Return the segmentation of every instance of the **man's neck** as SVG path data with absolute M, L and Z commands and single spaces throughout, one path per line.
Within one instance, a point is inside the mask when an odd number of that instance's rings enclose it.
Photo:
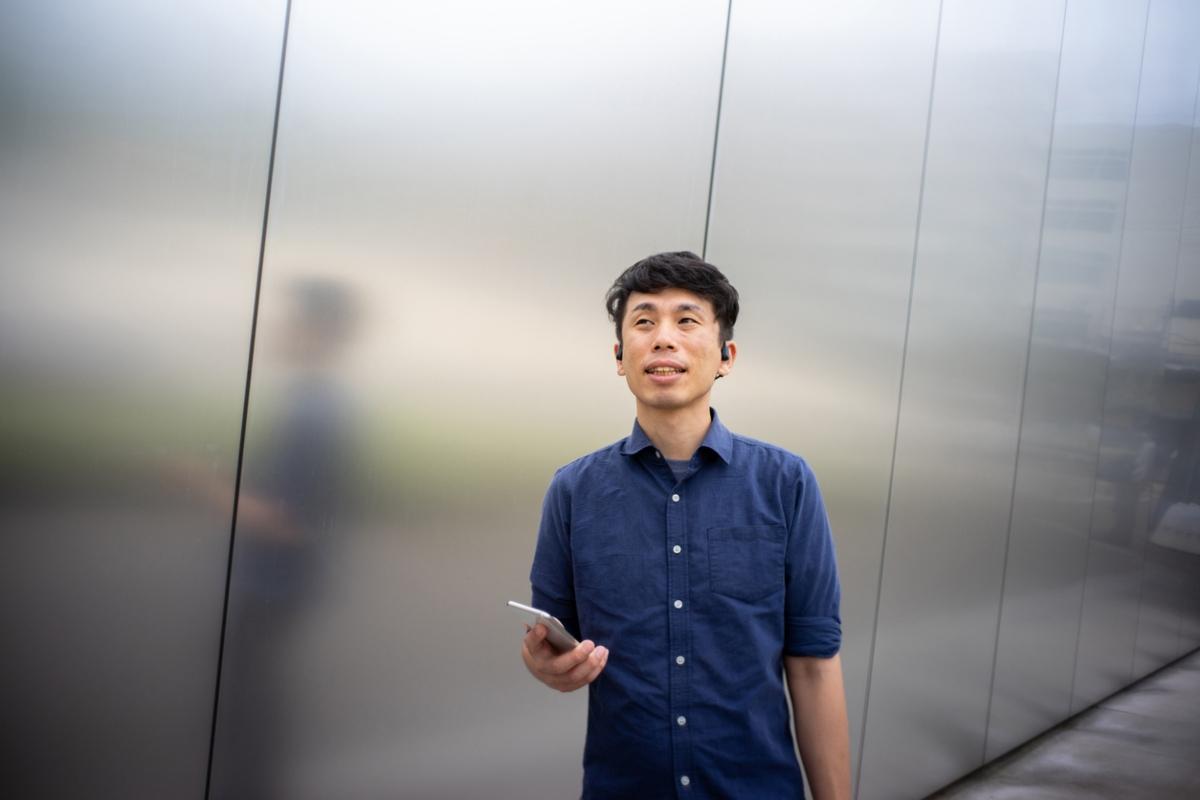
M 696 452 L 708 431 L 711 421 L 707 397 L 704 402 L 680 409 L 655 409 L 638 402 L 637 415 L 638 423 L 651 441 L 665 458 L 673 460 L 687 460 Z

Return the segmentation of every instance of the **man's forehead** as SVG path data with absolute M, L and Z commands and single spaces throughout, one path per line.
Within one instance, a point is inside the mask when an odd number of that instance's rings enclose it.
M 669 288 L 661 291 L 652 293 L 638 292 L 631 292 L 627 300 L 627 311 L 666 311 L 691 310 L 713 315 L 713 307 L 710 301 L 688 290 L 679 288 Z

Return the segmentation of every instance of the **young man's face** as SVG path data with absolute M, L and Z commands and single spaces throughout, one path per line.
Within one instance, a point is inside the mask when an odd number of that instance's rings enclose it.
M 629 296 L 622 325 L 623 358 L 618 363 L 618 374 L 625 377 L 631 391 L 641 404 L 660 410 L 684 409 L 702 403 L 707 411 L 709 393 L 718 374 L 725 374 L 732 368 L 736 355 L 736 345 L 729 341 L 730 359 L 721 361 L 719 327 L 711 302 L 687 290 L 672 288 L 654 294 L 634 292 Z

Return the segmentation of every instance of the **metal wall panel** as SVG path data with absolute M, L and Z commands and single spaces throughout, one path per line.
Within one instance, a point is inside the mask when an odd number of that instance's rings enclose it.
M 859 797 L 921 796 L 981 764 L 1015 457 L 1064 11 L 1063 3 L 982 4 L 944 3 L 936 72 L 891 501 L 887 525 L 874 660 L 868 706 Z
M 1142 601 L 1138 638 L 1137 675 L 1155 668 L 1160 658 L 1163 664 L 1195 648 L 1185 648 L 1186 631 L 1196 612 L 1197 563 L 1200 559 L 1200 487 L 1191 477 L 1196 461 L 1197 410 L 1200 405 L 1200 374 L 1196 369 L 1194 341 L 1189 334 L 1196 313 L 1194 285 L 1200 271 L 1200 251 L 1196 247 L 1197 232 L 1200 228 L 1200 149 L 1196 148 L 1200 128 L 1200 90 L 1198 86 L 1191 122 L 1183 132 L 1187 139 L 1186 185 L 1181 217 L 1175 283 L 1168 318 L 1163 379 L 1156 415 L 1163 440 L 1164 460 L 1147 529 Z
M 0 624 L 5 645 L 0 681 L 4 714 L 2 791 L 5 797 L 201 797 L 205 785 L 238 442 L 284 11 L 284 3 L 8 2 L 0 14 L 0 254 L 4 287 L 0 295 Z
M 1169 399 L 1164 405 L 1177 424 L 1176 439 L 1159 513 L 1150 538 L 1151 546 L 1167 547 L 1184 572 L 1181 596 L 1182 612 L 1177 655 L 1184 655 L 1200 646 L 1200 512 L 1200 464 L 1197 460 L 1200 455 L 1200 106 L 1198 102 L 1193 123 L 1188 190 L 1180 239 L 1179 261 L 1173 314 L 1168 341 L 1169 350 L 1166 377 Z
M 1104 414 L 1072 710 L 1080 711 L 1169 659 L 1174 652 L 1179 621 L 1154 586 L 1142 605 L 1146 539 L 1168 465 L 1170 435 L 1160 416 L 1166 341 L 1178 261 L 1178 249 L 1200 52 L 1193 46 L 1200 33 L 1200 7 L 1184 2 L 1156 2 L 1151 5 L 1145 46 L 1104 407 Z
M 821 10 L 738 0 L 733 9 L 708 252 L 743 291 L 742 361 L 715 401 L 732 427 L 806 454 L 820 474 L 837 532 L 843 581 L 847 687 L 864 797 L 915 796 L 945 783 L 1063 716 L 1065 674 L 1074 677 L 1074 711 L 1200 642 L 1200 396 L 1200 166 L 1196 122 L 1200 9 L 1183 0 L 1152 0 L 1133 149 L 1128 128 L 1142 2 L 1069 5 L 1060 78 L 1056 78 L 1063 5 L 857 1 Z M 682 2 L 565 10 L 560 4 L 299 4 L 294 15 L 223 670 L 213 797 L 557 797 L 577 792 L 585 696 L 557 697 L 524 675 L 504 599 L 523 598 L 541 495 L 554 467 L 627 433 L 633 404 L 613 369 L 601 294 L 620 268 L 652 250 L 702 247 L 727 4 Z M 237 439 L 285 4 L 176 6 L 9 3 L 0 28 L 0 251 L 0 446 L 5 725 L 6 795 L 197 797 L 205 781 Z M 1081 615 L 1075 670 L 1065 666 L 1074 609 Z M 1080 554 L 1089 515 L 1086 591 L 1080 591 Z
M 1170 327 L 1175 305 L 1175 287 L 1181 267 L 1179 244 L 1185 220 L 1188 178 L 1193 155 L 1192 145 L 1200 62 L 1196 41 L 1200 41 L 1200 9 L 1189 3 L 1181 22 L 1181 29 L 1166 46 L 1170 50 L 1169 73 L 1163 76 L 1161 99 L 1155 98 L 1146 123 L 1163 129 L 1160 154 L 1163 160 L 1154 167 L 1162 179 L 1153 213 L 1137 221 L 1146 227 L 1145 244 L 1167 264 L 1174 263 L 1169 294 L 1159 308 L 1160 317 L 1152 325 L 1160 334 L 1154 360 L 1161 371 L 1155 395 L 1146 399 L 1151 413 L 1148 434 L 1155 448 L 1146 490 L 1148 508 L 1145 521 L 1138 520 L 1137 538 L 1143 539 L 1144 555 L 1133 678 L 1142 677 L 1176 658 L 1186 576 L 1175 548 L 1162 546 L 1154 536 L 1156 526 L 1166 509 L 1163 504 L 1179 425 L 1175 403 L 1173 374 L 1169 374 Z
M 634 405 L 612 359 L 613 332 L 603 313 L 603 294 L 620 270 L 651 251 L 702 247 L 727 4 L 682 2 L 574 7 L 552 2 L 401 4 L 311 2 L 292 10 L 234 563 L 213 775 L 215 797 L 564 797 L 578 792 L 586 694 L 559 696 L 526 675 L 519 656 L 522 627 L 504 601 L 529 597 L 528 575 L 543 493 L 555 467 L 628 434 Z
M 738 375 L 724 387 L 723 411 L 746 433 L 781 444 L 807 457 L 819 476 L 834 527 L 842 585 L 843 655 L 855 765 L 861 736 L 897 404 L 938 13 L 938 0 L 904 3 L 865 1 L 820 6 L 738 1 L 732 14 L 708 251 L 709 258 L 730 271 L 745 299 Z
M 1101 3 L 1070 3 L 1067 10 L 1025 391 L 985 758 L 993 759 L 1067 717 L 1069 712 L 1102 411 L 1106 368 L 1147 9 L 1148 4 L 1111 0 Z

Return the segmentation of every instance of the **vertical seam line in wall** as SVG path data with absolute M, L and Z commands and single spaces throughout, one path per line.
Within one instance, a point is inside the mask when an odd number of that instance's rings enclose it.
M 204 796 L 210 797 L 221 684 L 221 673 L 229 611 L 229 602 L 239 498 L 243 470 L 245 443 L 263 269 L 267 237 L 281 102 L 290 20 L 291 0 L 287 0 L 285 10 L 267 174 L 264 203 L 247 360 L 247 367 L 232 509 L 220 635 L 212 711 Z
M 711 162 L 710 163 L 710 176 L 707 199 L 701 258 L 707 260 L 707 252 L 709 229 L 713 203 L 717 155 L 727 58 L 732 6 L 732 0 L 728 0 L 720 76 L 719 83 Z
M 866 684 L 860 729 L 858 755 L 854 778 L 854 793 L 857 798 L 861 788 L 862 767 L 865 761 L 866 733 L 880 612 L 882 585 L 887 546 L 898 443 L 905 371 L 910 333 L 917 264 L 932 123 L 938 61 L 940 52 L 944 0 L 939 0 L 937 19 L 935 25 L 935 42 L 931 68 L 929 97 L 915 220 L 905 325 L 900 364 L 891 462 L 889 472 L 889 482 L 884 511 L 884 523 L 876 591 L 876 599 L 867 664 Z
M 1128 148 L 1129 170 L 1122 205 L 1121 223 L 1122 227 L 1117 246 L 1116 270 L 1109 321 L 1110 327 L 1104 379 L 1100 395 L 1101 407 L 1100 431 L 1093 470 L 1092 499 L 1085 539 L 1084 585 L 1080 600 L 1075 647 L 1068 700 L 1068 715 L 1072 714 L 1075 706 L 1074 699 L 1079 666 L 1078 662 L 1090 571 L 1092 534 L 1095 520 L 1096 492 L 1107 411 L 1107 394 L 1112 362 L 1112 348 L 1122 271 L 1124 239 L 1130 187 L 1132 183 L 1134 150 L 1136 142 L 1138 117 L 1141 103 L 1141 87 L 1146 57 L 1150 13 L 1153 0 L 1148 0 L 1133 114 Z
M 1008 520 L 1004 551 L 1001 563 L 1002 569 L 989 688 L 984 721 L 984 733 L 980 764 L 986 764 L 990 730 L 990 718 L 994 694 L 1000 635 L 1003 614 L 1008 561 L 1011 544 L 1021 446 L 1021 436 L 1024 424 L 1032 347 L 1038 301 L 1040 271 L 1043 249 L 1049 184 L 1053 160 L 1057 117 L 1057 105 L 1059 96 L 1069 0 L 1065 0 L 1061 25 L 1055 85 L 1051 113 L 1049 142 L 1042 199 L 1042 207 L 1034 274 L 1033 296 L 1028 329 L 1027 342 L 1018 416 L 1017 440 L 1013 463 Z
M 1170 342 L 1171 319 L 1173 318 L 1178 286 L 1182 248 L 1183 231 L 1188 205 L 1188 190 L 1193 154 L 1197 101 L 1200 97 L 1200 72 L 1197 72 L 1197 88 L 1194 93 L 1191 123 L 1188 127 L 1188 154 L 1185 161 L 1184 176 L 1184 189 L 1179 218 L 1179 230 L 1176 247 L 1176 262 L 1170 296 L 1167 323 L 1163 344 L 1164 366 L 1166 354 L 1169 350 Z M 1141 630 L 1142 612 L 1146 579 L 1146 565 L 1147 553 L 1145 543 L 1143 541 L 1141 575 L 1142 579 L 1139 583 L 1138 614 L 1135 630 L 1135 644 L 1130 666 L 1130 680 L 1136 679 L 1137 632 Z M 1148 520 L 1148 528 L 1153 519 Z M 1160 387 L 1159 398 L 1163 393 Z

